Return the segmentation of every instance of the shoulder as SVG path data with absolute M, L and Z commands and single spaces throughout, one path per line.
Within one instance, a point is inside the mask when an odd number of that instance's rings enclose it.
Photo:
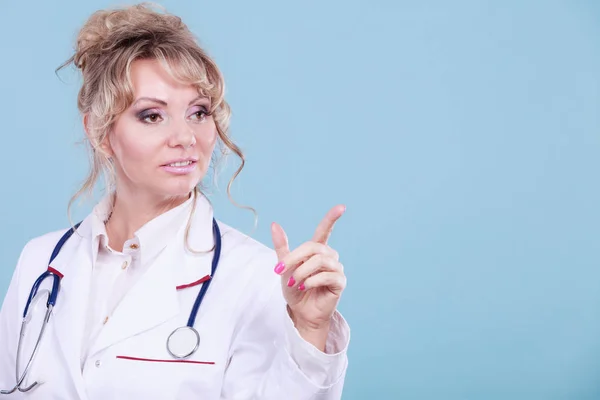
M 277 261 L 277 257 L 276 253 L 273 249 L 244 233 L 218 220 L 219 227 L 221 231 L 222 243 L 221 257 L 224 261 L 227 260 L 227 264 L 241 275 L 250 275 L 254 278 L 265 278 L 274 276 L 273 269 Z
M 53 231 L 34 237 L 27 242 L 24 246 L 21 253 L 21 260 L 26 259 L 35 256 L 50 255 L 51 251 L 60 239 L 70 228 L 66 228 L 62 229 Z
M 38 236 L 34 237 L 26 242 L 20 252 L 18 260 L 14 268 L 9 289 L 18 293 L 22 291 L 29 290 L 28 288 L 37 278 L 40 274 L 48 268 L 48 264 L 49 258 L 54 247 L 60 238 L 68 229 L 63 229 L 54 231 Z
M 221 231 L 222 245 L 222 255 L 235 255 L 237 258 L 241 256 L 249 261 L 253 260 L 268 261 L 276 260 L 276 254 L 274 250 L 248 235 L 218 220 L 219 227 Z
M 19 275 L 24 276 L 39 274 L 48 267 L 48 262 L 54 248 L 60 239 L 70 228 L 65 228 L 53 231 L 34 237 L 25 243 L 21 251 L 17 265 Z

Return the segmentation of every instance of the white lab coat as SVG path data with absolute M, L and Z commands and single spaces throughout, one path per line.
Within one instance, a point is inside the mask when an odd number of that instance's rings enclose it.
M 294 400 L 309 399 L 332 400 L 340 399 L 347 365 L 346 351 L 349 340 L 349 328 L 340 314 L 336 312 L 327 344 L 328 354 L 322 353 L 299 336 L 287 314 L 278 276 L 272 270 L 277 261 L 274 251 L 221 222 L 222 250 L 218 270 L 200 308 L 195 325 L 201 337 L 200 349 L 189 359 L 206 363 L 164 362 L 173 359 L 166 350 L 166 338 L 176 328 L 185 325 L 200 286 L 176 291 L 177 286 L 196 281 L 210 274 L 212 253 L 198 255 L 185 250 L 183 244 L 184 229 L 180 229 L 177 237 L 161 254 L 120 303 L 92 346 L 83 372 L 80 363 L 81 345 L 92 267 L 92 246 L 89 215 L 64 247 L 51 266 L 63 274 L 59 296 L 40 350 L 33 364 L 27 383 L 35 379 L 45 382 L 26 395 L 18 393 L 0 398 L 108 400 L 125 399 L 187 399 Z M 31 240 L 23 249 L 0 313 L 0 389 L 14 387 L 17 343 L 23 310 L 33 282 L 46 269 L 50 253 L 64 231 L 57 231 Z M 211 224 L 212 209 L 200 195 L 188 241 L 194 249 L 209 249 L 213 244 Z M 30 348 L 38 333 L 37 327 L 25 341 L 26 348 Z M 42 315 L 43 304 L 36 315 Z M 48 278 L 43 287 L 51 285 Z

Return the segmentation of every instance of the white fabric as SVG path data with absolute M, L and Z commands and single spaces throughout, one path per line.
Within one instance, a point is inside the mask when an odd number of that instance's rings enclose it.
M 51 266 L 64 274 L 60 292 L 44 341 L 25 384 L 37 379 L 45 382 L 25 397 L 32 399 L 80 399 L 84 400 L 129 399 L 299 400 L 304 399 L 336 400 L 341 398 L 346 369 L 350 329 L 340 313 L 335 313 L 324 354 L 299 335 L 287 313 L 279 276 L 272 271 L 277 259 L 274 251 L 219 221 L 222 235 L 222 252 L 219 267 L 200 309 L 195 326 L 201 337 L 200 349 L 185 362 L 172 362 L 165 345 L 168 335 L 177 327 L 185 325 L 200 285 L 177 290 L 182 285 L 197 281 L 210 273 L 213 211 L 207 199 L 199 197 L 189 233 L 189 244 L 197 253 L 186 250 L 183 244 L 190 202 L 166 213 L 145 225 L 125 247 L 135 243 L 140 247 L 136 251 L 111 252 L 102 234 L 102 204 L 84 220 L 78 230 L 65 245 Z M 64 230 L 31 240 L 23 249 L 0 313 L 0 389 L 13 388 L 16 351 L 22 312 L 32 284 L 46 268 L 48 257 Z M 30 335 L 23 340 L 26 348 L 38 335 Z M 120 269 L 123 261 L 131 262 L 125 270 Z M 20 398 L 21 394 L 13 394 L 4 398 Z
M 117 305 L 162 250 L 177 231 L 181 225 L 186 223 L 191 214 L 192 197 L 180 205 L 160 215 L 140 228 L 133 237 L 125 242 L 122 251 L 117 251 L 111 248 L 105 225 L 112 211 L 112 196 L 107 196 L 92 210 L 92 255 L 93 259 L 91 284 L 82 347 L 81 367 L 84 367 L 90 347 L 105 324 L 110 318 Z

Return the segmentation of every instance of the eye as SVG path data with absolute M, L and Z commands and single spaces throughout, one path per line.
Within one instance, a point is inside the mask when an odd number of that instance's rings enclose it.
M 153 123 L 157 122 L 160 117 L 160 115 L 156 114 L 150 114 L 143 119 L 148 122 Z
M 154 124 L 160 120 L 162 118 L 160 114 L 156 112 L 144 112 L 139 114 L 138 118 L 144 123 L 149 124 Z
M 203 107 L 199 107 L 191 116 L 191 118 L 198 122 L 202 122 L 206 120 L 206 119 L 209 114 L 207 110 Z

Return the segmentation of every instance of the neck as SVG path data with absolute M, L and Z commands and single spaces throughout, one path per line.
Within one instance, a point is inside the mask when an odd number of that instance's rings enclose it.
M 153 219 L 162 214 L 180 205 L 190 198 L 190 194 L 179 196 L 158 198 L 149 194 L 130 192 L 123 190 L 118 190 L 114 195 L 113 208 L 109 219 L 106 224 L 106 229 L 111 248 L 118 251 L 122 251 L 124 243 L 128 240 L 134 237 L 136 231 Z

